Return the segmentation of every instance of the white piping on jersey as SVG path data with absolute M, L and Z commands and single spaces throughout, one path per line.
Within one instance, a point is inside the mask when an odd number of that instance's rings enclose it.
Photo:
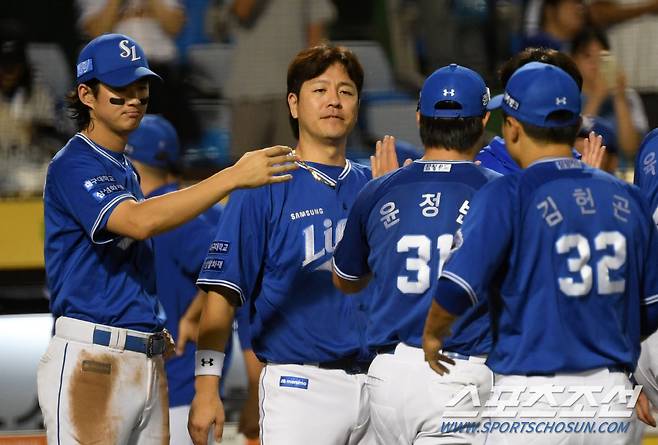
M 203 279 L 199 279 L 195 282 L 198 284 L 221 285 L 237 292 L 239 295 L 241 301 L 241 305 L 245 303 L 244 293 L 240 287 L 234 283 L 224 280 Z
M 356 281 L 360 280 L 360 277 L 347 274 L 341 271 L 338 267 L 335 262 L 335 257 L 332 257 L 332 262 L 333 268 L 336 273 L 339 277 L 348 281 Z
M 464 164 L 462 163 L 470 164 L 474 164 L 474 162 L 473 161 L 463 160 L 428 160 L 418 159 L 413 161 L 415 163 L 419 163 L 423 164 L 430 163 L 439 163 L 460 164 Z
M 110 155 L 104 152 L 104 150 L 98 146 L 86 136 L 81 133 L 77 133 L 76 136 L 78 136 L 86 142 L 98 153 L 118 166 L 125 170 L 126 170 L 126 166 L 118 161 Z
M 110 208 L 112 206 L 119 201 L 125 199 L 133 199 L 136 201 L 138 200 L 132 194 L 128 193 L 124 193 L 115 197 L 108 203 L 102 208 L 92 227 L 90 235 L 91 239 L 94 244 L 106 244 L 113 241 L 117 237 L 114 237 L 106 241 L 95 241 L 94 237 L 99 225 L 105 214 Z
M 443 271 L 440 276 L 448 279 L 463 288 L 468 294 L 472 304 L 474 307 L 478 301 L 476 294 L 468 282 L 467 283 L 464 279 L 457 275 L 448 271 Z
M 658 294 L 645 298 L 647 299 L 642 300 L 641 304 L 644 305 L 649 305 L 658 302 Z
M 343 170 L 339 176 L 338 175 L 338 180 L 342 180 L 350 171 L 352 167 L 351 168 L 351 163 L 350 161 L 346 159 L 346 164 Z

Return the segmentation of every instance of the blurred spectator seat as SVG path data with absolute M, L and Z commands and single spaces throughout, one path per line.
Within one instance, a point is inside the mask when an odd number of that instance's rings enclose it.
M 364 69 L 365 77 L 363 89 L 365 96 L 375 95 L 379 95 L 383 93 L 394 93 L 395 87 L 393 73 L 390 63 L 384 51 L 378 43 L 374 41 L 361 41 L 352 40 L 348 41 L 339 41 L 333 42 L 337 45 L 344 46 L 352 50 L 358 58 Z
M 370 104 L 365 111 L 365 117 L 367 129 L 369 134 L 376 139 L 380 139 L 385 135 L 393 135 L 398 139 L 406 141 L 418 147 L 422 147 L 416 120 L 417 101 L 409 99 L 398 99 L 394 100 L 378 101 Z
M 227 166 L 230 162 L 229 150 L 230 146 L 231 111 L 230 102 L 219 98 L 200 98 L 192 101 L 192 109 L 199 118 L 202 129 L 202 135 L 199 143 L 188 147 L 183 156 L 183 163 L 186 170 L 210 169 Z
M 233 46 L 229 44 L 215 43 L 209 43 L 189 46 L 187 55 L 192 74 L 192 78 L 197 88 L 204 92 L 214 96 L 221 96 L 224 90 L 232 62 Z
M 61 49 L 57 44 L 41 43 L 30 43 L 27 47 L 27 53 L 30 64 L 34 67 L 36 79 L 49 87 L 55 98 L 60 99 L 73 87 L 72 76 L 65 57 Z

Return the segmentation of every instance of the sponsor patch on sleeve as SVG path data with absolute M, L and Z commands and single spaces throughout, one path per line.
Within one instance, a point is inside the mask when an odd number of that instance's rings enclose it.
M 220 259 L 206 259 L 203 264 L 202 269 L 202 270 L 207 271 L 219 271 L 223 270 L 224 260 Z
M 208 253 L 211 254 L 219 254 L 228 253 L 229 251 L 230 243 L 227 241 L 213 241 L 210 246 Z
M 91 194 L 96 200 L 100 202 L 108 196 L 119 192 L 123 192 L 126 188 L 121 184 L 116 182 L 115 178 L 110 175 L 103 175 L 85 179 L 82 184 L 85 190 Z
M 287 387 L 300 389 L 304 389 L 304 390 L 308 389 L 309 380 L 305 378 L 292 376 L 280 376 L 280 382 L 279 387 Z

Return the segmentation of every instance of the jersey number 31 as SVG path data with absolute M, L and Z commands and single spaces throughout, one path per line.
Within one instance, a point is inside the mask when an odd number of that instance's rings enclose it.
M 397 277 L 397 287 L 400 292 L 407 294 L 421 294 L 428 290 L 430 286 L 431 270 L 429 264 L 431 258 L 432 250 L 431 242 L 430 238 L 424 235 L 405 235 L 398 240 L 396 248 L 398 253 L 406 253 L 413 249 L 417 251 L 417 257 L 412 257 L 406 258 L 406 270 L 410 272 L 417 272 L 417 280 L 412 280 L 407 276 L 401 275 Z M 453 234 L 444 234 L 438 237 L 436 245 L 439 256 L 439 263 L 438 272 L 434 278 L 436 280 L 440 274 L 444 263 L 448 256 L 452 246 L 453 238 Z

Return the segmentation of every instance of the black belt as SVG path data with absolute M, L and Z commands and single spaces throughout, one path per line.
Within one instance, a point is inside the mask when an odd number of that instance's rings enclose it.
M 360 361 L 350 358 L 345 358 L 332 361 L 322 362 L 318 363 L 317 366 L 322 369 L 342 370 L 349 374 L 366 374 L 370 365 L 371 361 Z
M 390 354 L 394 353 L 397 346 L 397 344 L 389 344 L 391 345 L 379 346 L 373 349 L 376 354 Z

